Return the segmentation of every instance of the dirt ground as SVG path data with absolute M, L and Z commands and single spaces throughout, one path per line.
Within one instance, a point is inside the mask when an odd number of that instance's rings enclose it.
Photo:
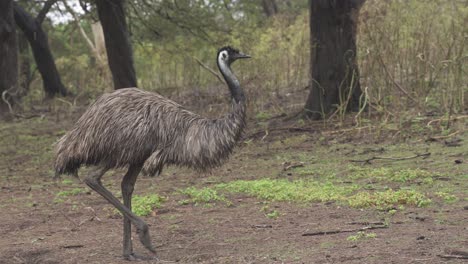
M 444 139 L 427 140 L 427 135 L 414 136 L 397 142 L 389 141 L 380 142 L 365 135 L 336 133 L 321 129 L 306 131 L 314 124 L 305 124 L 302 129 L 279 130 L 265 137 L 265 133 L 253 131 L 259 127 L 250 128 L 244 141 L 225 165 L 204 176 L 186 169 L 170 168 L 157 178 L 140 177 L 137 182 L 135 194 L 146 194 L 155 192 L 168 198 L 162 206 L 143 218 L 149 224 L 152 239 L 162 263 L 445 263 L 465 263 L 468 252 L 468 210 L 466 186 L 468 171 L 468 149 L 466 132 L 456 135 L 460 142 L 451 147 Z M 105 200 L 78 181 L 53 181 L 52 176 L 53 144 L 72 124 L 47 117 L 1 123 L 0 196 L 0 263 L 128 263 L 121 258 L 122 242 L 122 219 Z M 192 186 L 200 188 L 241 179 L 249 180 L 267 177 L 293 179 L 300 176 L 300 170 L 285 168 L 285 161 L 312 164 L 320 163 L 322 159 L 333 159 L 339 166 L 396 166 L 422 168 L 439 176 L 433 178 L 436 184 L 421 190 L 433 201 L 427 206 L 398 206 L 390 212 L 373 207 L 353 208 L 341 202 L 313 202 L 303 203 L 267 201 L 240 193 L 228 195 L 231 204 L 218 203 L 204 204 L 180 203 L 184 196 L 176 191 Z M 402 161 L 376 160 L 369 165 L 348 161 L 354 158 L 367 158 L 377 155 L 391 157 L 398 157 L 430 151 L 429 158 L 416 158 Z M 124 170 L 117 170 L 105 175 L 103 182 L 117 195 Z M 81 187 L 85 191 L 57 200 L 58 192 Z M 435 194 L 440 186 L 454 197 L 449 203 Z M 267 217 L 263 209 L 265 204 L 279 213 L 279 217 Z M 135 251 L 144 255 L 148 253 L 134 236 Z M 352 240 L 350 236 L 359 234 L 359 228 L 372 236 Z M 352 231 L 310 236 L 302 234 L 313 232 L 347 231 Z M 385 228 L 366 230 L 364 228 L 386 222 Z M 376 154 L 372 151 L 381 149 L 382 154 Z M 416 189 L 420 183 L 412 182 Z

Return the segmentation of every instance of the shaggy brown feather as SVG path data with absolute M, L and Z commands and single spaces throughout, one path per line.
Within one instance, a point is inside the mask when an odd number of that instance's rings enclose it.
M 109 168 L 123 167 L 133 164 L 144 164 L 144 171 L 152 176 L 160 173 L 164 165 L 180 165 L 203 171 L 220 165 L 231 153 L 245 126 L 245 101 L 233 102 L 233 111 L 221 119 L 208 119 L 187 110 L 178 104 L 158 94 L 141 90 L 136 88 L 125 88 L 103 95 L 94 103 L 86 111 L 71 130 L 58 141 L 56 151 L 55 169 L 57 173 L 75 174 L 81 165 L 97 165 Z

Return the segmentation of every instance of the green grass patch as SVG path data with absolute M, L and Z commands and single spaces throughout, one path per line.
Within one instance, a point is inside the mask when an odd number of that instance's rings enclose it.
M 458 201 L 458 200 L 457 196 L 451 194 L 447 192 L 441 191 L 435 193 L 436 196 L 442 199 L 447 203 L 450 203 Z
M 431 200 L 429 199 L 423 194 L 414 190 L 402 190 L 394 191 L 390 189 L 389 190 L 377 192 L 360 192 L 348 198 L 347 201 L 350 206 L 355 208 L 359 208 L 376 207 L 379 209 L 387 210 L 396 207 L 400 205 L 410 205 L 420 207 L 426 206 L 430 204 Z
M 425 170 L 419 169 L 396 169 L 385 167 L 373 168 L 350 165 L 348 173 L 348 178 L 353 179 L 375 179 L 380 181 L 403 182 L 408 182 L 417 179 L 426 179 L 426 182 L 430 183 L 431 181 L 427 179 L 432 179 L 433 174 Z
M 240 180 L 216 185 L 215 188 L 232 193 L 245 193 L 252 196 L 263 199 L 273 201 L 311 202 L 321 202 L 343 200 L 348 195 L 358 188 L 357 186 L 340 186 L 329 183 L 321 183 L 310 180 L 299 180 L 291 181 L 284 179 L 267 179 L 251 180 L 252 181 Z
M 56 197 L 64 197 L 75 196 L 84 193 L 88 192 L 87 191 L 87 190 L 83 188 L 76 188 L 69 190 L 61 191 L 56 194 Z
M 87 190 L 83 188 L 72 188 L 74 189 L 61 191 L 57 193 L 53 201 L 55 203 L 64 203 L 66 198 L 72 196 L 76 196 L 87 192 Z
M 185 189 L 179 192 L 189 197 L 188 198 L 181 201 L 180 200 L 180 204 L 190 204 L 192 203 L 197 205 L 200 204 L 204 204 L 218 202 L 224 202 L 229 204 L 229 202 L 224 195 L 220 194 L 215 190 L 211 188 L 206 188 L 198 189 L 194 187 L 190 187 Z
M 206 187 L 202 189 L 198 189 L 194 187 L 190 187 L 180 192 L 190 197 L 189 199 L 180 201 L 184 204 L 191 203 L 212 203 L 218 201 L 227 202 L 227 198 L 221 193 L 243 193 L 261 199 L 268 201 L 296 202 L 300 203 L 313 202 L 321 202 L 336 201 L 354 208 L 364 208 L 375 207 L 382 210 L 388 210 L 394 208 L 400 208 L 405 205 L 421 207 L 430 204 L 431 200 L 421 193 L 415 190 L 408 190 L 404 189 L 396 191 L 391 189 L 384 191 L 378 191 L 374 192 L 366 191 L 355 192 L 361 189 L 358 185 L 339 185 L 328 182 L 324 183 L 311 180 L 296 180 L 292 181 L 285 179 L 270 179 L 266 178 L 257 180 L 241 180 L 218 184 L 210 188 Z M 276 218 L 280 214 L 272 214 L 269 218 Z

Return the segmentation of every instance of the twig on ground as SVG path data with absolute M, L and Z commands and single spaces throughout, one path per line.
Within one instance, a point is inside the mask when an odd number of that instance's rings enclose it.
M 359 222 L 360 221 L 354 222 L 354 221 L 352 222 L 348 222 L 345 224 L 356 225 L 373 225 L 378 226 L 385 225 L 385 223 L 380 221 L 376 222 L 367 222 L 369 221 Z
M 468 259 L 468 253 L 466 252 L 459 251 L 455 251 L 450 254 L 441 254 L 437 255 L 438 257 L 448 259 Z
M 342 129 L 338 130 L 328 131 L 323 132 L 323 134 L 327 135 L 331 135 L 344 132 L 349 132 L 355 130 L 360 130 L 368 128 L 370 129 L 376 127 L 374 126 L 368 125 L 370 126 L 357 127 Z
M 85 246 L 80 244 L 78 245 L 69 245 L 63 246 L 63 248 L 70 249 L 77 248 L 81 248 Z
M 279 131 L 298 132 L 314 132 L 318 130 L 310 128 L 291 127 L 283 127 L 279 128 L 271 128 L 267 130 L 269 131 L 263 130 L 257 131 L 252 133 L 245 138 L 251 139 L 249 138 L 256 138 L 260 136 L 265 133 L 267 136 L 270 132 L 275 131 Z M 265 135 L 261 136 L 264 137 Z
M 346 233 L 362 231 L 376 229 L 388 228 L 388 225 L 369 225 L 371 226 L 366 226 L 361 228 L 353 229 L 336 230 L 322 231 L 313 232 L 303 233 L 302 236 L 310 236 L 325 235 L 342 233 Z
M 431 153 L 427 152 L 428 153 L 419 154 L 413 155 L 415 156 L 403 157 L 383 157 L 375 156 L 367 159 L 361 160 L 348 160 L 351 162 L 359 162 L 369 164 L 374 160 L 385 160 L 398 161 L 412 159 L 420 157 L 427 157 L 431 155 Z

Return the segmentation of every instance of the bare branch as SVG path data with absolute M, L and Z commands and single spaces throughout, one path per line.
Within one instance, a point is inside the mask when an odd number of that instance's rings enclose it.
M 92 52 L 96 57 L 98 60 L 102 60 L 101 59 L 98 54 L 97 50 L 93 42 L 88 36 L 81 25 L 80 26 L 79 20 L 76 14 L 70 6 L 68 5 L 66 0 L 64 0 L 62 1 L 66 9 L 72 16 L 74 20 L 75 25 L 77 26 L 82 36 L 86 41 Z
M 387 160 L 398 161 L 412 159 L 420 157 L 422 157 L 426 158 L 432 154 L 428 152 L 427 153 L 419 154 L 413 155 L 415 156 L 403 157 L 380 157 L 376 156 L 363 160 L 348 160 L 351 162 L 360 162 L 370 164 L 372 160 Z
M 36 19 L 39 24 L 43 24 L 42 23 L 50 9 L 58 0 L 47 0 L 42 8 L 38 14 L 36 18 Z
M 360 228 L 355 229 L 335 230 L 322 231 L 303 233 L 302 236 L 310 236 L 325 235 L 342 233 L 346 233 L 362 231 L 376 229 L 388 228 L 388 225 L 369 225 L 371 226 L 367 226 Z
M 200 61 L 198 58 L 194 57 L 192 58 L 197 61 L 198 64 L 207 70 L 211 73 L 216 76 L 219 81 L 224 84 L 224 82 L 221 77 L 220 77 L 218 73 L 217 73 L 212 69 Z

